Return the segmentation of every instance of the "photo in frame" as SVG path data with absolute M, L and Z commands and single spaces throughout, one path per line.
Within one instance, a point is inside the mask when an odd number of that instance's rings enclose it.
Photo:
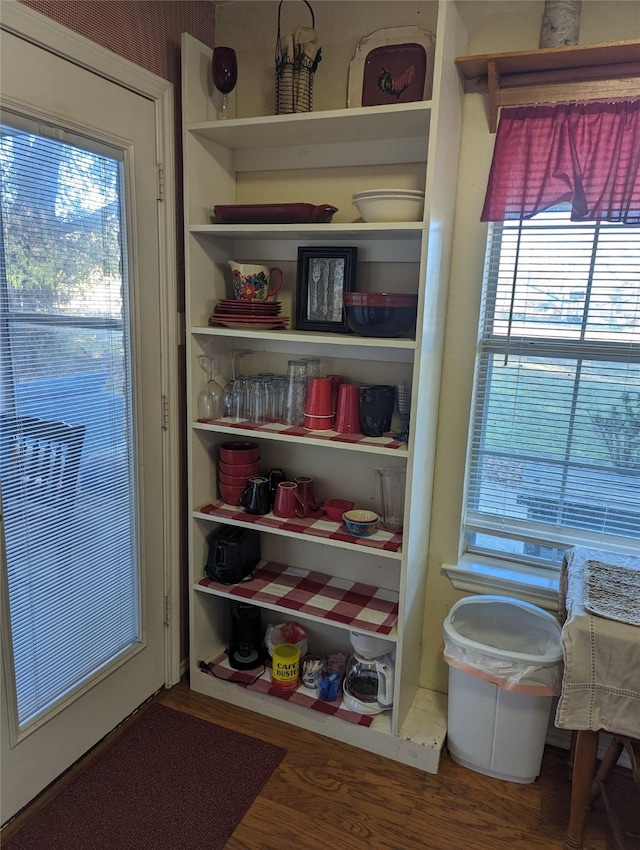
M 296 329 L 322 331 L 340 333 L 349 333 L 343 301 L 343 293 L 354 291 L 356 278 L 357 247 L 306 247 L 298 249 L 296 288 Z

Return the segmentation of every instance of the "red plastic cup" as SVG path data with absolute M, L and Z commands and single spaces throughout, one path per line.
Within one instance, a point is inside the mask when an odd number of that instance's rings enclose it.
M 334 430 L 340 433 L 355 434 L 361 433 L 360 426 L 360 389 L 358 385 L 354 385 L 344 383 L 339 386 L 337 409 Z
M 331 388 L 332 412 L 335 414 L 337 410 L 337 404 L 339 387 L 344 383 L 344 376 L 335 374 L 331 374 L 326 376 L 330 380 Z
M 333 430 L 334 424 L 334 415 L 324 416 L 314 416 L 305 414 L 304 419 L 304 427 L 309 430 L 320 431 L 326 431 Z
M 312 378 L 308 390 L 304 413 L 310 416 L 331 416 L 333 413 L 331 399 L 331 383 L 329 378 Z

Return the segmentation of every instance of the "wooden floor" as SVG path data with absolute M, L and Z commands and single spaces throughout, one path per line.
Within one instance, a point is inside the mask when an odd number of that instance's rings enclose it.
M 566 751 L 546 748 L 540 777 L 530 786 L 495 780 L 459 766 L 443 753 L 438 775 L 433 775 L 257 714 L 191 692 L 183 683 L 155 697 L 161 703 L 257 738 L 286 747 L 287 753 L 227 843 L 228 850 L 437 850 L 561 850 L 568 815 L 570 791 Z M 615 847 L 601 802 L 591 812 L 583 850 L 608 850 Z M 638 821 L 637 801 L 629 771 L 618 769 L 612 779 L 627 822 Z M 13 833 L 29 815 L 29 808 L 8 827 Z M 640 850 L 640 842 L 634 838 L 625 843 L 625 850 Z M 205 788 L 197 805 L 207 805 Z M 55 793 L 55 785 L 45 796 Z

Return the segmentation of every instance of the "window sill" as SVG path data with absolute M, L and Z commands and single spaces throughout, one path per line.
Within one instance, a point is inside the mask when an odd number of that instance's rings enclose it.
M 507 563 L 463 556 L 457 564 L 443 564 L 442 568 L 456 589 L 474 593 L 509 595 L 531 603 L 548 610 L 555 614 L 558 610 L 559 598 L 559 574 L 546 570 L 529 567 L 520 564 L 511 566 Z

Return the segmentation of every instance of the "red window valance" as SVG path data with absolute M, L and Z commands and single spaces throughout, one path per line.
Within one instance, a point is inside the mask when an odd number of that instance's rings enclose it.
M 640 224 L 640 101 L 622 101 L 613 103 L 566 104 L 509 108 L 503 108 L 497 134 L 485 202 L 481 217 L 481 221 L 502 221 L 508 219 L 526 219 L 559 203 L 571 203 L 573 220 L 602 220 L 632 224 Z

